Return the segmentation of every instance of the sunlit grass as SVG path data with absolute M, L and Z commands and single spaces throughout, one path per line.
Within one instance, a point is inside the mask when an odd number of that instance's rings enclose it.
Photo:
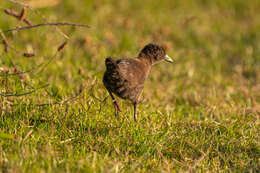
M 69 36 L 68 45 L 39 73 L 35 74 L 38 66 L 52 58 L 60 44 L 67 40 L 53 27 L 45 27 L 6 34 L 8 40 L 15 49 L 22 52 L 35 51 L 36 57 L 26 58 L 11 51 L 7 55 L 2 44 L 0 48 L 1 57 L 0 62 L 0 93 L 24 93 L 48 84 L 46 88 L 39 89 L 30 94 L 19 97 L 0 97 L 0 166 L 2 172 L 152 172 L 194 171 L 209 172 L 258 172 L 260 163 L 260 139 L 259 135 L 260 127 L 259 113 L 260 107 L 260 4 L 258 0 L 198 1 L 185 0 L 181 1 L 73 1 L 65 0 L 55 6 L 38 10 L 51 21 L 66 21 L 91 25 L 91 29 L 83 29 L 67 27 L 59 28 Z M 115 117 L 112 102 L 102 84 L 102 76 L 105 69 L 104 60 L 107 56 L 118 57 L 135 57 L 143 46 L 150 42 L 159 42 L 167 47 L 167 53 L 176 60 L 174 64 L 161 63 L 154 66 L 145 87 L 141 103 L 138 107 L 138 123 L 134 123 L 132 105 L 125 101 L 119 101 L 122 111 L 119 119 Z M 17 27 L 17 20 L 2 13 L 0 23 L 1 30 Z M 45 21 L 28 9 L 28 17 L 36 24 Z M 20 11 L 21 7 L 2 0 L 0 6 Z M 15 72 L 14 65 L 21 71 L 33 70 L 22 75 L 7 75 Z M 8 74 L 2 71 L 7 68 Z

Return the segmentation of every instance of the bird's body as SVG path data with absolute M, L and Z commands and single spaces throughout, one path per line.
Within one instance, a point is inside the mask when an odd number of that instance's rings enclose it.
M 161 47 L 157 45 L 153 44 L 149 44 L 143 48 L 143 49 L 139 54 L 137 58 L 130 59 L 128 58 L 123 59 L 115 60 L 109 57 L 105 61 L 106 67 L 106 71 L 104 74 L 103 81 L 104 85 L 108 91 L 114 103 L 115 107 L 116 113 L 120 112 L 120 109 L 113 95 L 114 94 L 123 99 L 128 99 L 133 103 L 134 107 L 134 117 L 136 121 L 136 107 L 139 101 L 140 96 L 143 90 L 146 79 L 148 75 L 153 64 L 162 60 L 165 60 L 171 62 L 173 61 L 165 54 L 165 50 Z
M 103 82 L 106 88 L 110 91 L 115 94 L 119 97 L 123 99 L 127 99 L 129 100 L 133 103 L 138 103 L 139 99 L 140 96 L 144 87 L 145 81 L 148 75 L 150 70 L 150 66 L 148 65 L 136 58 L 134 59 L 123 59 L 117 60 L 117 61 L 111 58 L 107 58 L 106 61 L 106 65 L 108 70 L 105 72 Z

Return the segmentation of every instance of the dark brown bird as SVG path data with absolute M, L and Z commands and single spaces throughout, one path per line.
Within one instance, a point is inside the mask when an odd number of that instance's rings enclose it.
M 106 58 L 105 62 L 106 68 L 103 79 L 103 83 L 110 95 L 114 104 L 116 115 L 121 111 L 113 95 L 114 94 L 123 99 L 128 99 L 133 103 L 134 107 L 134 118 L 137 122 L 136 107 L 139 102 L 139 98 L 141 94 L 144 87 L 145 81 L 149 73 L 152 66 L 157 63 L 164 60 L 172 63 L 173 61 L 166 53 L 164 48 L 158 45 L 150 43 L 144 47 L 136 58 L 130 59 L 127 58 L 123 59 L 115 60 L 110 57 Z

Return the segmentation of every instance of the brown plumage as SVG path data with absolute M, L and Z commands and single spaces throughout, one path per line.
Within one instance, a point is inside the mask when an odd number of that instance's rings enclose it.
M 136 112 L 136 108 L 139 101 L 140 96 L 144 87 L 145 81 L 148 75 L 153 64 L 164 60 L 169 62 L 173 62 L 171 58 L 167 56 L 164 48 L 158 45 L 150 43 L 143 48 L 139 54 L 137 58 L 129 59 L 123 59 L 115 60 L 109 57 L 105 59 L 106 71 L 104 74 L 103 81 L 104 85 L 108 91 L 113 101 L 115 108 L 116 114 L 120 113 L 120 109 L 113 95 L 114 94 L 123 99 L 128 99 L 133 103 L 134 107 L 134 118 L 137 122 Z

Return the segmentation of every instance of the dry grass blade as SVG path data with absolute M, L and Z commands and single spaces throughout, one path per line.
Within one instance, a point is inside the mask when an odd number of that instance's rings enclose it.
M 199 164 L 207 157 L 211 149 L 211 148 L 210 146 L 206 153 L 202 152 L 202 156 L 196 160 L 194 162 L 189 168 L 190 169 L 186 172 L 196 172 L 196 169 Z
M 65 140 L 64 140 L 60 142 L 61 144 L 69 142 L 73 140 L 74 139 L 76 138 L 70 138 Z
M 79 27 L 90 28 L 90 26 L 82 24 L 78 24 L 65 22 L 60 22 L 56 23 L 44 23 L 28 26 L 16 28 L 12 28 L 8 30 L 3 31 L 5 32 L 16 31 L 27 30 L 25 29 L 30 29 L 43 26 L 70 26 Z
M 27 92 L 19 94 L 15 93 L 8 94 L 4 93 L 0 93 L 0 96 L 7 97 L 16 96 L 17 97 L 21 96 L 28 95 L 35 92 L 40 89 L 46 88 L 49 84 L 47 84 L 45 85 L 40 87 L 32 90 L 32 91 Z
M 33 129 L 31 129 L 26 135 L 23 139 L 23 143 L 24 142 L 28 139 L 29 139 L 29 138 L 33 132 Z

